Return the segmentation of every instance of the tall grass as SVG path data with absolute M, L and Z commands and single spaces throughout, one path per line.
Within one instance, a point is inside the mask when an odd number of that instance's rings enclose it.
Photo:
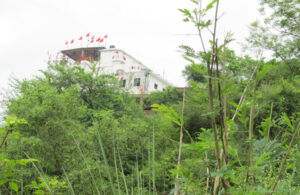
M 27 153 L 24 152 L 25 155 L 29 161 L 30 161 L 37 172 L 42 179 L 48 190 L 51 195 L 54 194 L 51 188 L 50 187 L 50 186 L 47 181 L 45 177 L 44 178 L 44 174 L 42 174 L 42 170 L 39 170 L 35 163 L 34 162 L 27 154 Z
M 122 158 L 121 160 L 119 149 L 117 144 L 117 150 L 119 161 L 120 166 L 122 175 L 122 178 L 124 183 L 126 194 L 127 195 L 129 195 L 128 186 L 127 185 L 126 178 L 124 172 L 123 166 L 122 163 Z
M 99 131 L 97 131 L 98 135 L 98 142 L 100 146 L 102 153 L 103 158 L 105 163 L 105 168 L 109 178 L 109 183 L 110 183 L 113 194 L 115 194 L 114 186 L 113 184 L 112 177 L 110 172 L 108 163 L 104 148 L 103 147 L 102 141 Z
M 152 127 L 153 132 L 152 141 L 152 173 L 153 183 L 152 181 L 153 187 L 152 185 L 153 191 L 153 195 L 157 194 L 156 193 L 155 178 L 155 138 L 154 123 L 153 125 L 153 129 Z
M 115 141 L 113 138 L 113 154 L 114 160 L 115 172 L 117 181 L 118 189 L 118 194 L 121 195 L 121 191 L 120 187 L 119 176 L 117 162 L 116 154 L 115 145 Z
M 74 143 L 75 141 L 78 150 L 82 158 L 83 159 L 86 166 L 88 170 L 92 180 L 94 186 L 96 190 L 98 195 L 100 195 L 100 192 L 96 183 L 93 175 L 90 169 L 90 168 L 89 164 L 88 164 L 86 159 L 79 145 L 79 144 L 73 136 L 74 140 Z
M 65 180 L 67 181 L 69 192 L 73 195 L 75 195 L 74 188 L 73 190 L 72 184 L 71 184 L 69 179 L 67 173 L 66 173 L 64 168 L 62 168 L 63 170 L 63 172 L 65 176 Z

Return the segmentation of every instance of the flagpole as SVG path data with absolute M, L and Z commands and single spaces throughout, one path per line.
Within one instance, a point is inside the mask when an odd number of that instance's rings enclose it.
M 89 39 L 90 33 L 86 34 L 85 37 L 87 37 L 87 48 L 89 44 Z
M 107 34 L 106 34 L 103 39 L 105 39 L 105 49 L 107 47 L 107 43 L 106 38 L 107 40 Z

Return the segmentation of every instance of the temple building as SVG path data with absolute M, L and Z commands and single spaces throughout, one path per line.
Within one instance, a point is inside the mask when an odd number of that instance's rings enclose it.
M 109 48 L 103 47 L 95 47 L 79 48 L 64 50 L 60 51 L 68 58 L 74 62 L 81 62 L 81 64 L 90 63 L 91 60 L 95 62 L 99 67 L 102 74 L 112 74 L 120 80 L 121 86 L 127 89 L 130 93 L 135 94 L 148 94 L 154 91 L 163 91 L 168 86 L 172 86 L 172 84 L 165 80 L 157 74 L 153 73 L 150 69 L 135 58 L 121 49 L 116 49 L 115 46 L 110 46 Z

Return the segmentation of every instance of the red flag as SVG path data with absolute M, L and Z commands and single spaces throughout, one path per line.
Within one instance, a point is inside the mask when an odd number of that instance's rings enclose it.
M 69 43 L 72 44 L 74 43 L 74 39 L 71 39 L 73 40 Z
M 88 37 L 89 37 L 90 33 L 89 33 L 85 36 Z
M 65 45 L 68 45 L 68 41 L 67 42 L 66 40 Z
M 78 39 L 81 40 L 82 40 L 82 36 Z
M 101 40 L 100 36 L 96 41 L 96 42 L 100 42 Z
M 103 39 L 101 39 L 100 42 L 103 42 Z
M 93 35 L 91 39 L 94 39 L 94 37 Z
M 93 43 L 94 41 L 94 39 L 90 39 L 92 40 L 89 42 Z
M 108 38 L 107 34 L 106 36 L 105 34 L 104 38 Z

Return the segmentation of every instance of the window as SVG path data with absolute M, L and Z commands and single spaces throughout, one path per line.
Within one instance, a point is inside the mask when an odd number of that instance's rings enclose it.
M 126 87 L 126 80 L 122 80 L 121 83 L 121 87 Z
M 154 87 L 154 89 L 158 89 L 158 86 L 155 82 Z
M 134 86 L 140 86 L 140 78 L 135 78 L 134 81 Z

